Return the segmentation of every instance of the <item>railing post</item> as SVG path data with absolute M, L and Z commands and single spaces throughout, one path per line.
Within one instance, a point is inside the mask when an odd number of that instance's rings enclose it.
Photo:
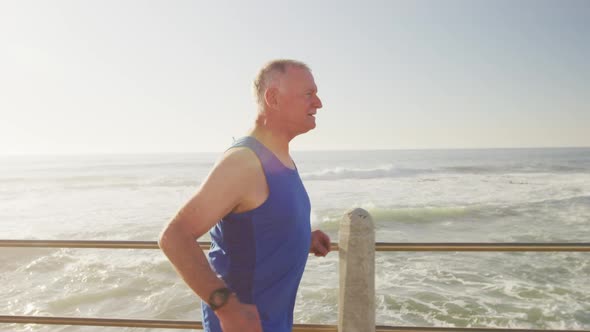
M 371 332 L 376 330 L 375 323 L 375 235 L 373 221 L 369 213 L 362 209 L 358 208 L 350 211 L 345 214 L 340 224 L 339 235 L 339 305 L 338 332 Z

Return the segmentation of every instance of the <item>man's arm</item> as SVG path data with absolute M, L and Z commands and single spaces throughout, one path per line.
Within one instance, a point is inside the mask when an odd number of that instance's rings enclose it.
M 204 253 L 196 241 L 200 237 L 237 206 L 248 193 L 248 188 L 252 188 L 255 172 L 259 171 L 256 156 L 248 149 L 232 149 L 218 162 L 196 193 L 165 228 L 160 235 L 159 242 L 160 247 L 188 286 L 203 300 L 208 301 L 210 294 L 215 290 L 226 286 L 223 281 L 219 279 L 209 265 Z M 234 295 L 226 305 L 216 311 L 225 332 L 233 331 L 245 326 L 251 326 L 251 331 L 261 331 L 258 313 L 254 306 L 241 304 Z

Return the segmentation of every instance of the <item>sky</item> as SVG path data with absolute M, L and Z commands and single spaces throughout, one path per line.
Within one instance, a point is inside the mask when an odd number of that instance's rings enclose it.
M 76 0 L 30 1 L 0 1 L 0 155 L 35 154 L 213 152 L 226 150 L 234 137 L 244 136 L 253 125 L 256 109 L 251 90 L 252 80 L 261 66 L 271 59 L 288 58 L 306 62 L 312 69 L 324 107 L 318 111 L 316 129 L 293 140 L 292 150 L 452 149 L 457 148 L 590 147 L 590 1 L 543 0 L 389 1 L 170 1 Z

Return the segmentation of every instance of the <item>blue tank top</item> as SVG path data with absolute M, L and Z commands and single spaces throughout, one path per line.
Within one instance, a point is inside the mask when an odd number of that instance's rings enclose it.
M 307 261 L 311 238 L 310 215 L 310 201 L 297 170 L 289 169 L 269 150 L 253 137 L 248 136 L 236 140 L 232 147 L 246 147 L 252 150 L 260 160 L 266 179 L 269 191 L 268 199 L 257 208 L 241 213 L 231 213 L 221 219 L 211 230 L 211 247 L 208 253 L 208 259 L 211 266 L 217 274 L 237 295 L 241 302 L 256 305 L 261 319 L 263 330 L 267 332 L 291 332 L 293 323 L 293 313 L 297 290 Z M 204 330 L 208 332 L 222 332 L 216 315 L 203 300 L 202 305 Z

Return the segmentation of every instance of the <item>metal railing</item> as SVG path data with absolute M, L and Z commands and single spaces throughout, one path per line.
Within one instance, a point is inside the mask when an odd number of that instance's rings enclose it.
M 27 316 L 0 316 L 0 323 L 42 324 L 51 325 L 71 325 L 90 326 L 113 327 L 152 328 L 185 329 L 202 329 L 202 323 L 194 321 L 166 320 L 149 320 L 127 319 L 91 318 L 55 317 Z M 466 328 L 444 327 L 421 327 L 389 326 L 376 326 L 376 332 L 448 332 L 452 331 L 479 332 L 564 332 L 564 330 L 513 329 L 497 328 Z M 333 325 L 307 324 L 294 324 L 292 332 L 337 332 L 337 326 Z M 585 330 L 576 330 L 576 332 L 589 332 Z
M 423 251 L 470 252 L 474 251 L 505 252 L 590 252 L 590 243 L 384 243 L 376 242 L 375 251 Z M 112 327 L 157 328 L 182 329 L 202 329 L 202 323 L 197 321 L 162 320 L 126 319 L 98 318 L 53 317 L 34 316 L 0 315 L 0 323 L 97 326 Z M 87 241 L 65 240 L 0 240 L 0 247 L 69 248 L 112 249 L 159 249 L 158 243 L 154 241 Z M 376 326 L 376 332 L 394 331 L 431 332 L 463 331 L 496 332 L 562 332 L 567 330 L 514 329 L 488 328 L 422 327 L 386 326 Z M 338 332 L 337 325 L 303 324 L 295 324 L 292 332 Z M 209 250 L 210 242 L 198 242 L 201 248 Z M 338 251 L 338 243 L 331 243 L 331 250 Z M 579 332 L 590 332 L 590 330 L 575 330 Z
M 463 252 L 476 251 L 499 252 L 590 252 L 590 243 L 391 243 L 377 242 L 375 245 L 375 251 L 430 251 Z M 103 249 L 160 249 L 158 245 L 157 241 L 98 241 L 88 240 L 84 241 L 70 240 L 0 240 L 0 247 L 26 247 L 49 248 L 80 248 Z M 202 249 L 206 250 L 210 248 L 210 242 L 198 242 Z M 331 243 L 331 251 L 338 251 L 338 243 Z

